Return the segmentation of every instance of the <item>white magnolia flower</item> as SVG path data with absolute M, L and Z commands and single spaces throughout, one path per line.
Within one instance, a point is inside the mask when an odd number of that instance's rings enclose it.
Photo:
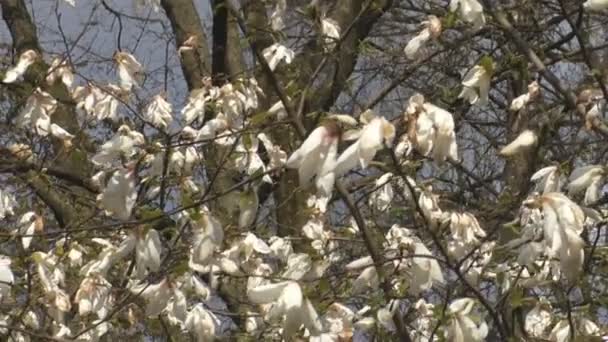
M 187 317 L 187 302 L 186 298 L 184 294 L 181 290 L 177 288 L 178 284 L 175 284 L 175 286 L 173 289 L 173 297 L 169 301 L 165 310 L 168 320 L 171 324 L 176 325 L 182 326 L 186 323 Z
M 488 333 L 488 328 L 485 321 L 477 322 L 471 314 L 475 303 L 473 299 L 467 298 L 460 298 L 451 302 L 448 308 L 448 313 L 450 316 L 447 327 L 446 336 L 449 341 L 458 342 L 479 342 L 484 341 Z
M 421 191 L 418 201 L 418 203 L 422 211 L 425 218 L 430 225 L 433 226 L 437 225 L 441 219 L 443 214 L 442 210 L 438 207 L 438 196 L 432 193 L 432 188 L 430 185 Z
M 267 314 L 267 320 L 279 319 L 283 319 L 283 335 L 287 337 L 291 336 L 298 332 L 302 326 L 309 330 L 312 335 L 316 335 L 322 331 L 322 326 L 316 311 L 308 299 L 304 298 L 302 291 L 298 283 L 291 281 L 284 282 L 259 286 L 249 290 L 247 294 L 249 299 L 254 303 L 259 304 L 273 304 Z
M 378 210 L 383 212 L 390 208 L 394 196 L 393 189 L 391 183 L 392 173 L 386 173 L 375 181 L 375 191 L 370 194 L 369 201 L 370 206 L 374 206 Z
M 0 303 L 2 303 L 4 299 L 10 297 L 10 291 L 11 287 L 14 283 L 14 276 L 10 268 L 11 260 L 8 256 L 0 255 Z
M 283 45 L 279 43 L 275 43 L 263 50 L 263 55 L 270 69 L 274 71 L 278 64 L 283 61 L 287 64 L 291 63 L 295 55 L 294 51 Z
M 466 100 L 472 105 L 484 106 L 488 104 L 490 86 L 492 74 L 492 71 L 483 65 L 477 65 L 467 72 L 464 77 L 462 82 L 463 88 L 458 97 Z M 477 1 L 475 0 L 463 0 L 466 1 Z
M 434 283 L 444 283 L 444 278 L 438 262 L 425 245 L 420 242 L 415 243 L 413 253 L 417 255 L 429 257 L 416 257 L 412 258 L 412 264 L 408 271 L 410 274 L 409 281 L 410 279 L 409 289 L 413 294 L 417 294 L 423 291 L 430 289 Z
M 363 128 L 357 141 L 350 145 L 340 156 L 336 162 L 335 169 L 335 175 L 340 176 L 346 173 L 350 170 L 358 165 L 362 168 L 366 168 L 373 159 L 378 151 L 384 148 L 385 145 L 390 146 L 395 136 L 395 129 L 394 125 L 383 117 L 373 117 Z
M 409 121 L 415 123 L 415 127 L 410 127 L 414 133 L 414 140 L 417 150 L 422 154 L 426 156 L 432 152 L 433 159 L 438 163 L 442 163 L 448 158 L 454 161 L 458 161 L 458 151 L 455 134 L 455 125 L 452 114 L 443 109 L 425 101 L 423 95 L 417 94 L 410 98 L 407 111 Z
M 538 338 L 544 337 L 547 329 L 551 324 L 552 318 L 551 312 L 543 308 L 539 305 L 537 305 L 527 313 L 525 317 L 524 326 L 526 332 L 533 337 Z
M 356 313 L 348 307 L 342 304 L 335 302 L 328 307 L 323 318 L 326 327 L 328 327 L 329 341 L 344 340 L 351 340 L 354 333 L 353 321 L 356 317 Z M 317 341 L 324 341 L 323 339 L 317 339 Z
M 608 1 L 606 0 L 586 0 L 583 5 L 585 9 L 597 11 L 600 11 L 608 8 Z
M 177 289 L 172 289 L 172 286 L 167 279 L 163 279 L 158 284 L 140 283 L 133 284 L 130 289 L 133 294 L 139 295 L 145 299 L 147 303 L 145 312 L 148 317 L 156 317 L 163 312 L 174 295 L 174 291 L 180 291 Z
M 321 21 L 321 31 L 322 31 L 324 47 L 326 52 L 332 51 L 335 47 L 340 38 L 341 29 L 338 23 L 334 20 L 330 18 L 322 18 Z
M 379 278 L 371 257 L 367 256 L 353 261 L 345 266 L 346 270 L 359 272 L 359 276 L 355 279 L 351 285 L 351 290 L 352 294 L 358 294 L 363 292 L 368 289 L 379 289 Z M 359 270 L 363 267 L 363 271 Z
M 135 176 L 133 171 L 122 168 L 114 172 L 102 193 L 97 196 L 97 200 L 99 204 L 105 211 L 107 215 L 115 216 L 117 218 L 121 220 L 128 220 L 131 216 L 131 212 L 137 199 L 137 192 L 135 186 Z
M 205 209 L 203 209 L 200 220 L 191 222 L 194 234 L 194 241 L 192 246 L 189 264 L 192 269 L 196 271 L 207 269 L 204 266 L 208 265 L 212 260 L 213 255 L 216 249 L 220 247 L 223 241 L 224 236 L 224 232 L 220 222 Z
M 89 115 L 94 117 L 99 120 L 109 119 L 115 122 L 118 118 L 118 114 L 117 110 L 120 103 L 119 99 L 123 96 L 124 90 L 117 86 L 112 84 L 109 84 L 104 88 L 91 84 L 89 84 L 83 87 L 81 86 L 75 88 L 72 94 L 72 96 L 77 103 L 77 108 L 82 108 Z
M 528 85 L 528 92 L 519 96 L 512 101 L 510 107 L 510 111 L 518 111 L 525 107 L 529 102 L 537 97 L 540 93 L 540 85 L 535 81 Z
M 137 60 L 134 56 L 126 52 L 116 52 L 113 58 L 117 64 L 118 72 L 119 75 L 121 88 L 127 90 L 131 90 L 134 85 L 136 86 L 140 85 L 143 81 L 144 71 L 143 67 Z
M 281 149 L 280 146 L 273 144 L 269 137 L 264 133 L 260 133 L 256 136 L 262 143 L 265 149 L 268 156 L 269 161 L 267 167 L 270 169 L 275 169 L 280 167 L 284 165 L 287 160 L 287 156 L 286 152 Z
M 427 20 L 422 22 L 423 29 L 419 34 L 409 41 L 404 50 L 405 54 L 408 59 L 414 59 L 417 57 L 419 49 L 430 39 L 432 38 L 436 39 L 441 33 L 442 27 L 440 19 L 433 15 L 429 15 Z
M 41 232 L 43 229 L 43 221 L 42 216 L 40 216 L 35 213 L 30 211 L 24 214 L 20 219 L 18 223 L 19 228 L 17 234 L 24 235 L 21 239 L 24 250 L 28 250 L 34 235 L 37 232 Z
M 136 4 L 137 8 L 146 8 L 151 7 L 154 12 L 158 13 L 161 7 L 161 0 L 136 0 Z
M 292 245 L 290 241 L 277 236 L 274 236 L 269 239 L 271 254 L 273 257 L 277 258 L 283 262 L 287 262 L 289 255 L 293 254 L 293 249 Z
M 604 182 L 606 172 L 604 166 L 594 165 L 590 165 L 577 168 L 573 170 L 569 178 L 568 191 L 569 195 L 576 195 L 584 191 L 585 192 L 584 203 L 586 205 L 593 204 L 599 200 L 600 191 Z
M 17 63 L 14 67 L 8 69 L 5 74 L 4 78 L 2 82 L 7 83 L 13 83 L 25 73 L 29 66 L 33 64 L 39 57 L 39 55 L 36 51 L 32 50 L 27 50 L 21 54 Z
M 183 120 L 187 125 L 198 119 L 200 122 L 204 121 L 206 104 L 210 101 L 216 98 L 219 94 L 219 89 L 211 86 L 210 80 L 204 79 L 202 88 L 192 90 L 189 96 L 186 106 L 182 109 L 181 114 Z
M 72 85 L 74 81 L 74 75 L 72 69 L 65 58 L 57 57 L 52 62 L 49 68 L 49 71 L 46 77 L 46 81 L 49 85 L 53 85 L 57 80 L 61 80 L 64 85 L 69 89 Z
M 122 125 L 111 139 L 103 144 L 95 155 L 91 160 L 94 164 L 107 167 L 113 165 L 115 161 L 120 161 L 122 156 L 128 159 L 134 156 L 137 152 L 139 147 L 145 143 L 145 138 L 141 133 L 132 130 L 126 125 Z
M 78 303 L 79 315 L 84 316 L 92 313 L 96 313 L 99 319 L 105 318 L 111 308 L 112 299 L 110 294 L 112 286 L 103 276 L 98 274 L 96 275 L 90 275 L 83 279 L 77 292 L 76 293 L 74 301 Z
M 286 14 L 287 8 L 287 0 L 277 0 L 274 10 L 271 14 L 270 18 L 271 26 L 274 31 L 281 31 L 285 27 L 284 18 Z
M 138 279 L 143 279 L 147 273 L 148 269 L 153 272 L 157 272 L 160 268 L 162 249 L 162 244 L 158 232 L 154 229 L 149 229 L 146 231 L 142 229 L 138 229 L 132 233 L 123 241 L 116 253 L 122 258 L 131 253 L 131 251 L 135 250 L 135 259 L 136 263 L 135 274 Z
M 564 195 L 560 193 L 549 193 L 543 195 L 539 198 L 543 216 L 543 226 L 544 238 L 548 248 L 547 252 L 550 257 L 559 258 L 562 272 L 567 278 L 571 282 L 577 279 L 579 273 L 582 269 L 584 258 L 584 242 L 580 235 L 584 229 L 583 225 L 585 217 L 584 213 L 579 206 Z
M 499 154 L 503 156 L 508 157 L 516 155 L 536 145 L 538 141 L 538 137 L 536 133 L 532 130 L 525 130 L 519 134 L 517 138 L 507 145 L 500 150 Z
M 50 116 L 53 114 L 57 107 L 57 101 L 49 94 L 43 91 L 38 87 L 28 98 L 24 107 L 16 118 L 16 125 L 20 128 L 25 128 L 29 125 L 38 135 L 47 136 L 49 132 L 51 123 Z
M 64 283 L 65 276 L 60 264 L 58 264 L 57 258 L 55 255 L 37 251 L 32 254 L 32 258 L 36 264 L 36 269 L 44 292 L 46 296 L 47 304 L 51 310 L 49 313 L 57 320 L 61 320 L 63 313 L 69 312 L 71 308 L 70 300 L 69 297 L 65 291 L 59 287 Z
M 185 326 L 187 330 L 195 335 L 197 342 L 205 342 L 214 340 L 216 336 L 216 325 L 218 324 L 218 320 L 213 313 L 205 309 L 204 304 L 200 303 L 194 306 L 188 313 L 185 323 Z
M 427 303 L 424 299 L 420 299 L 415 303 L 414 308 L 416 311 L 416 316 L 414 322 L 412 322 L 412 326 L 416 327 L 416 329 L 410 329 L 410 335 L 413 342 L 431 342 L 436 339 L 430 340 L 430 336 L 433 330 L 436 325 L 436 320 L 434 316 L 434 308 L 435 306 L 431 303 Z
M 298 169 L 300 185 L 305 186 L 309 184 L 316 176 L 318 180 L 328 173 L 333 171 L 334 160 L 337 149 L 338 134 L 337 129 L 334 125 L 325 125 L 316 128 L 306 139 L 298 149 L 291 154 L 286 163 L 287 168 Z M 333 188 L 333 181 L 331 185 Z
M 536 183 L 535 191 L 540 193 L 559 192 L 561 188 L 561 182 L 560 171 L 557 166 L 549 166 L 541 169 L 532 175 L 531 181 Z
M 239 210 L 239 217 L 238 221 L 239 229 L 249 229 L 255 222 L 257 212 L 259 204 L 259 200 L 255 189 L 249 189 L 240 193 L 238 204 Z
M 147 107 L 143 115 L 145 120 L 146 120 L 156 127 L 167 128 L 170 124 L 173 118 L 172 115 L 172 107 L 170 103 L 166 101 L 162 95 L 156 95 L 151 102 Z
M 459 10 L 460 16 L 463 20 L 472 24 L 475 29 L 479 29 L 484 26 L 485 22 L 485 18 L 483 12 L 483 8 L 481 4 L 476 0 L 451 0 L 450 5 L 450 11 L 455 12 L 453 11 Z
M 10 215 L 14 215 L 14 207 L 18 205 L 13 195 L 10 193 L 1 189 L 0 190 L 0 220 L 2 220 L 6 217 Z
M 455 240 L 461 241 L 465 244 L 470 245 L 475 245 L 479 241 L 478 238 L 482 238 L 486 236 L 485 231 L 480 227 L 479 223 L 476 218 L 472 214 L 468 213 L 452 213 L 450 223 L 451 237 Z
M 280 101 L 275 102 L 268 110 L 268 113 L 272 116 L 276 117 L 277 120 L 285 120 L 288 116 L 288 114 L 282 101 L 278 100 Z
M 253 135 L 250 135 L 240 139 L 235 149 L 236 158 L 233 160 L 236 169 L 245 172 L 249 175 L 254 175 L 257 171 L 266 172 L 266 166 L 262 160 L 258 153 L 259 141 L 257 137 Z M 272 180 L 269 174 L 265 174 L 262 178 L 265 182 L 272 183 Z

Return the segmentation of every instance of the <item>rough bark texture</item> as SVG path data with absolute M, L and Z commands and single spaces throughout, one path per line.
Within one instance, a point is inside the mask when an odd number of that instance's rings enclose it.
M 184 50 L 181 55 L 181 66 L 187 83 L 190 90 L 203 87 L 202 81 L 204 76 L 210 75 L 211 71 L 211 58 L 207 38 L 195 5 L 192 0 L 162 0 L 161 4 L 164 9 L 166 14 L 170 21 L 176 41 L 176 46 L 180 47 L 190 38 L 194 35 L 197 46 L 193 49 L 189 50 Z

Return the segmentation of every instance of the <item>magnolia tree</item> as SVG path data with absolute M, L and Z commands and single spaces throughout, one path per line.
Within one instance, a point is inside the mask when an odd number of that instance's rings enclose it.
M 608 317 L 606 204 L 608 126 L 603 119 L 608 77 L 607 0 L 506 1 L 480 0 L 195 1 L 191 0 L 1 0 L 2 36 L 0 155 L 0 336 L 8 341 L 145 339 L 177 340 L 446 341 L 565 341 L 601 338 Z

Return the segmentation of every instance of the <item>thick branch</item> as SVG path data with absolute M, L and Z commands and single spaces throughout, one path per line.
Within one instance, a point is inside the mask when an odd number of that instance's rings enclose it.
M 192 0 L 161 0 L 161 4 L 165 11 L 169 19 L 176 38 L 176 46 L 181 47 L 190 37 L 195 37 L 196 46 L 192 49 L 182 50 L 181 57 L 181 66 L 187 83 L 190 90 L 203 87 L 203 77 L 211 74 L 211 57 L 209 53 L 207 38 L 195 5 Z

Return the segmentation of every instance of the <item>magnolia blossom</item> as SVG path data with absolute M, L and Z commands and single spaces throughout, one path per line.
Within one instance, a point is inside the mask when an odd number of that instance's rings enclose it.
M 156 95 L 147 107 L 143 115 L 144 119 L 151 123 L 153 125 L 157 127 L 166 128 L 171 122 L 173 118 L 172 115 L 172 107 L 170 103 L 165 100 L 163 96 L 159 95 Z
M 584 204 L 588 205 L 593 204 L 599 200 L 600 191 L 604 182 L 606 172 L 604 166 L 594 165 L 590 165 L 577 168 L 573 170 L 569 178 L 568 191 L 569 195 L 576 195 L 584 191 L 585 193 L 584 200 Z
M 198 119 L 200 121 L 204 121 L 205 115 L 205 107 L 208 102 L 217 98 L 219 94 L 219 89 L 211 85 L 211 81 L 208 79 L 204 79 L 202 88 L 192 90 L 189 96 L 187 104 L 182 108 L 181 115 L 183 120 L 187 125 Z
M 379 285 L 379 279 L 377 271 L 370 256 L 369 256 L 354 260 L 345 266 L 346 270 L 359 272 L 357 277 L 351 285 L 351 290 L 352 294 L 358 294 L 368 289 L 378 289 Z M 364 270 L 360 271 L 361 267 Z
M 528 85 L 528 92 L 519 96 L 512 101 L 510 107 L 510 111 L 518 111 L 525 107 L 528 103 L 537 97 L 540 93 L 540 88 L 538 83 L 535 81 Z
M 485 23 L 485 18 L 483 12 L 483 8 L 481 4 L 476 0 L 451 0 L 450 5 L 450 11 L 455 12 L 453 11 L 459 10 L 460 16 L 463 20 L 472 24 L 475 29 L 480 29 Z
M 0 255 L 0 303 L 4 302 L 4 299 L 10 297 L 10 291 L 11 287 L 14 283 L 14 276 L 10 268 L 11 260 L 8 256 Z
M 373 206 L 380 211 L 384 212 L 389 208 L 392 202 L 394 194 L 393 192 L 393 188 L 390 182 L 392 177 L 392 173 L 386 173 L 375 181 L 375 191 L 371 193 L 369 200 L 370 206 Z
M 65 274 L 58 263 L 57 256 L 38 251 L 32 254 L 32 258 L 36 264 L 36 268 L 43 290 L 47 297 L 49 307 L 52 311 L 48 312 L 57 320 L 61 321 L 63 314 L 70 311 L 71 306 L 69 297 L 65 291 L 58 286 L 64 285 Z
M 213 313 L 205 309 L 204 305 L 200 303 L 196 305 L 188 312 L 185 324 L 186 329 L 196 336 L 196 341 L 201 342 L 211 341 L 215 339 L 216 335 L 216 325 L 218 325 L 218 320 Z
M 65 86 L 69 88 L 71 87 L 74 81 L 74 75 L 70 66 L 67 59 L 63 58 L 57 57 L 52 62 L 49 68 L 49 72 L 46 77 L 46 81 L 49 85 L 53 85 L 56 81 L 60 79 Z
M 137 278 L 143 279 L 147 273 L 148 269 L 156 273 L 160 268 L 161 261 L 160 257 L 162 252 L 162 244 L 158 232 L 154 229 L 149 229 L 145 231 L 142 229 L 138 229 L 127 237 L 122 243 L 117 251 L 117 255 L 123 258 L 134 250 L 135 250 L 135 263 L 136 261 L 135 273 Z
M 561 188 L 561 182 L 560 171 L 557 166 L 549 166 L 541 169 L 534 173 L 531 178 L 531 181 L 536 183 L 535 191 L 542 193 L 559 192 Z
M 137 60 L 134 56 L 126 52 L 115 52 L 114 59 L 117 64 L 118 72 L 120 80 L 120 84 L 122 88 L 126 90 L 130 90 L 134 85 L 138 85 L 143 81 L 144 71 L 143 67 Z
M 600 11 L 608 8 L 608 1 L 606 0 L 588 0 L 583 3 L 584 8 L 589 10 Z
M 572 335 L 570 320 L 564 319 L 558 322 L 553 328 L 550 333 L 549 338 L 551 341 L 562 342 L 572 341 Z M 600 333 L 600 329 L 596 324 L 586 318 L 582 318 L 578 320 L 575 325 L 577 332 L 577 336 L 589 337 L 593 336 L 599 338 Z
M 75 0 L 64 0 L 66 3 L 74 7 L 76 6 L 76 4 Z
M 270 69 L 274 71 L 277 65 L 283 60 L 287 65 L 291 63 L 295 55 L 294 51 L 283 45 L 279 43 L 275 43 L 268 47 L 263 50 L 263 55 Z
M 274 31 L 281 31 L 285 27 L 284 18 L 286 14 L 287 8 L 287 0 L 278 0 L 276 3 L 275 8 L 270 17 L 271 26 Z
M 450 239 L 448 242 L 448 253 L 452 256 L 458 259 L 465 257 L 468 253 L 479 245 L 479 238 L 482 238 L 486 236 L 485 232 L 480 226 L 476 218 L 471 213 L 452 213 L 450 221 L 450 230 L 451 234 Z
M 117 218 L 121 220 L 128 220 L 131 216 L 131 212 L 137 199 L 137 194 L 135 186 L 135 177 L 134 172 L 128 169 L 121 168 L 114 172 L 102 193 L 97 196 L 97 200 L 99 204 L 105 211 L 107 215 L 115 216 Z
M 87 84 L 89 85 L 76 87 L 71 95 L 77 103 L 77 108 L 82 108 L 89 115 L 93 116 L 98 120 L 111 119 L 109 120 L 115 121 L 118 119 L 118 115 L 117 111 L 120 100 L 124 95 L 124 90 L 116 85 L 109 84 L 103 88 L 92 84 Z
M 395 129 L 394 125 L 383 117 L 375 117 L 372 113 L 370 121 L 364 120 L 365 125 L 361 131 L 359 138 L 342 153 L 336 162 L 335 169 L 335 174 L 339 177 L 358 165 L 362 168 L 366 168 L 373 159 L 378 151 L 386 146 L 390 146 L 395 136 Z
M 417 94 L 410 98 L 407 110 L 411 140 L 414 141 L 419 152 L 424 155 L 429 155 L 432 150 L 432 155 L 435 161 L 442 163 L 448 158 L 454 161 L 458 161 L 458 153 L 455 135 L 455 126 L 452 114 L 436 106 L 425 101 L 423 95 Z
M 538 137 L 536 133 L 532 130 L 525 130 L 519 134 L 517 138 L 507 145 L 500 150 L 499 154 L 506 157 L 514 156 L 521 153 L 526 150 L 536 145 L 538 141 Z
M 131 292 L 144 298 L 147 302 L 145 312 L 148 317 L 156 317 L 164 311 L 175 292 L 180 291 L 179 289 L 173 287 L 169 280 L 163 279 L 157 284 L 151 284 L 143 282 L 132 284 L 130 288 Z
M 569 281 L 573 282 L 578 278 L 578 274 L 582 269 L 584 257 L 584 242 L 580 235 L 584 229 L 583 224 L 585 216 L 580 207 L 561 193 L 549 193 L 543 195 L 537 199 L 542 209 L 543 217 L 543 226 L 544 238 L 547 244 L 547 252 L 549 256 L 559 258 L 562 271 Z
M 39 88 L 36 88 L 32 94 L 28 98 L 24 107 L 16 118 L 16 125 L 21 128 L 25 128 L 30 125 L 38 135 L 47 136 L 49 132 L 51 123 L 50 116 L 53 114 L 57 107 L 57 101 L 49 94 L 43 91 Z
M 254 189 L 250 189 L 242 192 L 239 198 L 239 228 L 244 229 L 249 227 L 255 223 L 255 218 L 258 210 L 259 202 L 257 191 Z
M 404 49 L 405 54 L 408 59 L 415 59 L 417 55 L 419 50 L 429 39 L 434 38 L 434 39 L 438 38 L 441 33 L 442 27 L 440 19 L 433 15 L 429 15 L 427 20 L 422 22 L 423 29 L 417 36 L 410 40 Z
M 333 50 L 337 44 L 338 40 L 340 39 L 341 29 L 338 23 L 334 20 L 330 18 L 322 18 L 321 21 L 321 29 L 323 37 L 324 48 L 326 52 Z
M 136 6 L 142 8 L 146 8 L 151 7 L 153 11 L 158 13 L 161 7 L 161 0 L 136 0 Z
M 78 303 L 79 315 L 84 316 L 95 312 L 100 319 L 105 318 L 111 308 L 112 297 L 111 297 L 110 293 L 112 286 L 102 275 L 90 275 L 83 279 L 77 292 L 76 293 L 74 301 Z
M 100 147 L 99 151 L 95 154 L 91 160 L 94 164 L 107 167 L 112 165 L 115 161 L 119 161 L 123 157 L 129 159 L 137 153 L 137 148 L 145 143 L 145 138 L 141 133 L 132 130 L 126 125 L 122 125 L 112 139 L 106 142 Z
M 191 251 L 189 265 L 193 270 L 203 272 L 207 269 L 204 267 L 210 263 L 215 249 L 221 246 L 224 236 L 224 232 L 220 222 L 205 209 L 203 209 L 200 220 L 191 222 L 194 233 L 194 240 Z
M 16 203 L 14 196 L 10 193 L 1 189 L 0 190 L 0 220 L 2 220 L 6 217 L 10 215 L 14 215 L 14 207 L 18 206 L 17 205 L 17 201 Z
M 469 298 L 461 298 L 451 302 L 448 308 L 448 315 L 450 316 L 446 330 L 446 334 L 449 341 L 458 342 L 479 342 L 484 341 L 488 333 L 488 328 L 485 321 L 476 320 L 472 314 L 473 308 L 475 304 L 474 300 Z
M 12 83 L 14 82 L 25 73 L 29 66 L 33 64 L 39 57 L 39 54 L 34 50 L 25 50 L 20 56 L 17 64 L 13 67 L 8 69 L 5 74 L 4 78 L 2 82 L 7 83 Z
M 264 133 L 260 133 L 256 136 L 262 143 L 263 145 L 269 160 L 267 167 L 270 169 L 276 169 L 284 165 L 287 160 L 287 156 L 286 152 L 281 149 L 280 146 L 273 144 L 269 137 Z
M 21 239 L 24 250 L 28 250 L 35 232 L 41 232 L 43 229 L 43 221 L 42 217 L 33 212 L 26 212 L 20 219 L 18 225 L 19 226 L 18 233 L 21 235 L 25 235 Z
M 418 203 L 422 211 L 424 216 L 428 223 L 432 226 L 436 226 L 442 218 L 443 214 L 442 210 L 438 206 L 438 196 L 432 193 L 432 188 L 429 184 L 429 186 L 422 190 L 418 199 Z
M 410 329 L 410 336 L 413 342 L 427 342 L 431 341 L 430 336 L 433 330 L 436 325 L 436 320 L 434 316 L 434 304 L 428 303 L 423 299 L 419 299 L 414 305 L 414 309 L 416 310 L 416 315 L 414 320 L 411 325 L 417 328 L 415 329 Z
M 320 178 L 333 170 L 334 164 L 334 159 L 337 151 L 338 133 L 337 127 L 332 123 L 316 128 L 306 139 L 298 149 L 291 154 L 286 163 L 286 168 L 291 168 L 298 169 L 300 185 L 305 186 L 311 182 L 315 177 Z M 333 187 L 333 181 L 330 186 Z
M 551 324 L 552 318 L 551 312 L 550 312 L 539 305 L 537 305 L 526 314 L 524 324 L 524 328 L 527 333 L 533 337 L 538 338 L 544 337 L 547 329 Z
M 466 100 L 472 105 L 476 105 L 483 106 L 487 105 L 488 101 L 492 71 L 483 65 L 476 65 L 465 74 L 462 82 L 463 88 L 458 97 Z M 473 1 L 477 0 L 470 0 Z
M 235 149 L 235 153 L 237 156 L 234 160 L 235 168 L 239 170 L 244 171 L 249 175 L 252 175 L 259 171 L 266 172 L 266 166 L 262 160 L 258 153 L 259 141 L 257 137 L 252 135 L 240 139 L 238 144 Z M 262 179 L 269 183 L 273 182 L 269 174 L 265 174 Z
M 287 337 L 291 336 L 299 331 L 302 325 L 314 335 L 322 331 L 321 323 L 317 314 L 314 308 L 308 299 L 304 298 L 302 291 L 298 283 L 294 281 L 286 281 L 284 282 L 259 286 L 249 290 L 247 294 L 249 299 L 254 303 L 259 304 L 266 304 L 273 303 L 272 307 L 267 312 L 266 319 L 270 320 L 279 319 L 283 319 L 283 335 Z

